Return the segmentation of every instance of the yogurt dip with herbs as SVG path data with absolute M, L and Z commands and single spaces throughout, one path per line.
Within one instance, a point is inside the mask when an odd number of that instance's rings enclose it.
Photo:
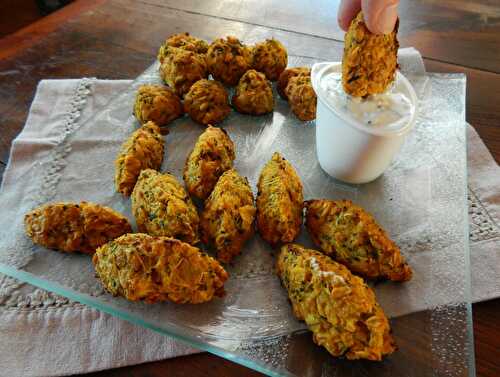
M 383 93 L 369 96 L 365 98 L 354 97 L 344 92 L 342 84 L 342 77 L 340 72 L 330 72 L 322 78 L 320 85 L 322 90 L 327 96 L 326 100 L 340 115 L 364 126 L 381 128 L 395 131 L 408 124 L 413 115 L 415 108 L 409 98 L 403 93 L 404 89 L 397 79 L 390 89 Z

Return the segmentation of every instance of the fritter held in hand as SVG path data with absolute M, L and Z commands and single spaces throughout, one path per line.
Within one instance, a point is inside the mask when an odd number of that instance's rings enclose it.
M 266 78 L 265 74 L 252 70 L 248 70 L 240 79 L 234 95 L 232 98 L 232 103 L 238 112 L 246 114 L 259 115 L 265 114 L 273 111 L 274 102 L 271 83 Z
M 194 83 L 185 97 L 184 106 L 185 110 L 193 120 L 204 125 L 220 123 L 227 117 L 231 110 L 229 105 L 228 94 L 223 85 L 216 81 L 212 80 L 203 79 Z
M 274 246 L 284 243 L 292 242 L 298 235 L 302 224 L 303 213 L 303 188 L 300 179 L 292 165 L 278 153 L 276 152 L 262 170 L 258 183 L 258 191 L 256 203 L 257 209 L 257 227 L 262 238 Z
M 205 54 L 208 49 L 208 43 L 205 41 L 198 38 L 191 36 L 188 32 L 171 35 L 160 48 L 158 54 L 158 60 L 162 63 L 165 57 L 167 47 L 173 47 L 180 48 L 185 50 L 194 52 L 198 54 Z
M 173 237 L 191 244 L 195 244 L 199 242 L 198 232 L 199 222 L 199 217 L 196 208 L 183 187 L 174 176 L 168 173 L 162 174 L 154 170 L 147 169 L 142 171 L 140 175 L 131 197 L 132 201 L 132 209 L 139 231 L 155 236 L 166 236 Z
M 65 252 L 80 252 L 88 254 L 94 253 L 97 248 L 115 238 L 132 231 L 131 227 L 127 219 L 119 213 L 108 207 L 86 202 L 78 203 L 57 203 L 44 205 L 33 210 L 25 215 L 24 221 L 26 234 L 37 244 L 53 249 Z
M 235 86 L 243 74 L 250 68 L 251 62 L 251 54 L 250 49 L 239 41 L 236 37 L 228 36 L 226 39 L 220 38 L 214 41 L 209 47 L 207 54 L 207 58 L 208 68 L 214 79 L 219 81 L 226 85 Z
M 315 120 L 316 115 L 317 97 L 311 83 L 310 75 L 299 75 L 290 78 L 287 86 L 285 90 L 289 104 L 293 112 L 300 120 L 305 121 Z
M 183 176 L 188 192 L 193 196 L 204 200 L 209 196 L 218 180 L 221 175 L 227 170 L 232 168 L 235 157 L 235 148 L 233 142 L 227 134 L 225 130 L 216 127 L 208 126 L 205 132 L 200 135 L 194 147 L 186 161 Z
M 332 260 L 328 257 L 314 250 L 306 249 L 298 244 L 290 244 L 282 246 L 277 263 L 277 272 L 284 286 L 287 290 L 296 318 L 304 320 L 313 334 L 313 339 L 316 344 L 325 347 L 333 356 L 344 356 L 348 359 L 358 359 L 381 360 L 383 356 L 390 354 L 396 350 L 389 323 L 383 311 L 377 302 L 373 290 L 367 286 L 361 278 L 354 275 L 344 266 Z
M 339 262 L 345 265 L 352 271 L 369 278 L 380 278 L 398 281 L 406 281 L 411 279 L 412 271 L 401 254 L 399 249 L 382 228 L 378 225 L 373 217 L 362 208 L 346 200 L 335 201 L 325 200 L 312 200 L 305 203 L 306 211 L 306 226 L 313 241 L 321 250 Z
M 304 75 L 310 77 L 311 73 L 311 69 L 307 67 L 292 67 L 294 68 L 289 68 L 285 70 L 280 74 L 277 85 L 277 90 L 280 95 L 283 99 L 288 100 L 285 90 L 287 86 L 289 81 L 292 77 Z
M 386 35 L 382 34 L 380 35 L 372 34 L 368 29 L 364 21 L 362 11 L 357 16 L 351 23 L 347 33 L 345 35 L 345 43 L 342 64 L 342 81 L 345 92 L 356 97 L 363 97 L 370 95 L 384 92 L 394 80 L 397 66 L 397 53 L 399 45 L 397 38 L 398 21 L 396 24 L 394 31 Z
M 148 303 L 153 303 L 167 300 L 177 303 L 190 303 L 195 304 L 202 303 L 212 300 L 214 296 L 222 297 L 224 293 L 224 284 L 228 277 L 227 273 L 224 269 L 216 260 L 202 252 L 197 248 L 173 238 L 167 237 L 153 237 L 146 234 L 136 233 L 125 235 L 99 248 L 93 257 L 93 263 L 98 277 L 107 291 L 116 296 L 122 296 L 131 301 L 137 301 L 142 300 Z
M 274 81 L 278 80 L 281 74 L 286 68 L 288 61 L 288 57 L 286 49 L 278 40 L 272 39 L 267 39 L 266 41 L 256 44 L 253 49 L 253 59 L 252 68 L 260 72 L 264 73 L 269 80 Z
M 183 106 L 179 97 L 170 88 L 158 85 L 142 85 L 138 90 L 134 106 L 134 114 L 138 121 L 142 123 L 152 121 L 159 126 L 164 126 L 179 117 L 183 115 Z
M 131 134 L 122 146 L 119 154 L 115 162 L 115 183 L 117 191 L 128 197 L 131 194 L 141 170 L 146 169 L 159 169 L 163 160 L 164 148 L 164 141 L 159 128 L 154 122 L 149 122 Z
M 252 191 L 246 178 L 242 177 L 233 169 L 231 169 L 222 174 L 210 196 L 205 202 L 204 210 L 201 215 L 201 222 L 202 238 L 203 242 L 213 247 L 217 252 L 217 258 L 224 263 L 229 263 L 233 257 L 239 254 L 244 244 L 253 234 L 253 224 L 256 210 L 254 204 Z
M 165 50 L 164 60 L 160 67 L 160 75 L 164 82 L 172 88 L 179 96 L 183 97 L 189 90 L 194 83 L 201 79 L 208 77 L 208 74 L 205 56 L 194 52 L 172 47 L 167 47 Z

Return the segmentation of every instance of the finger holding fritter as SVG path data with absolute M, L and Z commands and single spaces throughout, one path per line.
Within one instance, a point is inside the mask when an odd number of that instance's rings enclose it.
M 209 196 L 218 180 L 221 175 L 227 170 L 232 168 L 235 157 L 235 149 L 234 144 L 225 130 L 217 127 L 208 126 L 205 132 L 201 134 L 186 161 L 184 169 L 183 177 L 188 193 L 193 196 L 203 200 Z
M 271 84 L 263 73 L 257 71 L 252 69 L 247 71 L 241 78 L 236 88 L 235 93 L 232 98 L 232 104 L 238 112 L 246 114 L 259 115 L 265 114 L 273 111 L 274 105 L 274 101 Z
M 268 39 L 263 42 L 256 44 L 252 50 L 253 59 L 252 64 L 252 68 L 260 72 L 264 73 L 267 78 L 272 81 L 276 81 L 287 66 L 288 60 L 287 50 L 282 43 L 275 39 Z
M 204 125 L 220 123 L 228 116 L 231 110 L 229 103 L 228 94 L 223 85 L 216 81 L 212 80 L 203 79 L 194 83 L 185 97 L 184 106 L 185 110 L 193 120 Z
M 131 134 L 129 138 L 123 144 L 115 162 L 115 184 L 117 191 L 126 196 L 130 196 L 142 169 L 160 169 L 164 153 L 164 141 L 159 127 L 154 122 L 149 122 Z
M 310 76 L 303 75 L 299 75 L 294 77 L 291 77 L 285 90 L 289 104 L 293 112 L 300 120 L 307 121 L 314 120 L 316 116 L 317 97 L 312 85 Z
M 48 248 L 70 253 L 77 252 L 92 254 L 100 246 L 115 238 L 132 231 L 129 221 L 122 215 L 111 208 L 88 202 L 74 203 L 61 202 L 61 203 L 46 204 L 33 210 L 26 214 L 24 220 L 26 233 L 34 243 Z
M 204 210 L 201 215 L 201 219 L 202 241 L 214 248 L 217 253 L 217 259 L 225 263 L 229 263 L 236 255 L 239 255 L 244 244 L 253 234 L 253 224 L 256 210 L 254 204 L 254 200 L 252 191 L 246 178 L 241 176 L 233 168 L 222 174 L 209 197 L 205 202 Z
M 136 233 L 125 235 L 100 247 L 94 255 L 93 262 L 98 277 L 107 291 L 116 296 L 122 296 L 128 300 L 133 301 L 143 300 L 148 303 L 153 303 L 163 301 L 171 301 L 175 303 L 190 303 L 195 304 L 202 303 L 212 300 L 214 296 L 220 297 L 224 296 L 224 283 L 229 275 L 217 261 L 191 245 L 170 237 L 153 237 L 146 234 Z
M 412 271 L 401 254 L 400 250 L 383 229 L 378 225 L 373 217 L 362 208 L 346 200 L 335 201 L 327 200 L 312 200 L 305 203 L 306 211 L 306 227 L 314 243 L 324 252 L 337 261 L 347 266 L 351 271 L 372 279 L 389 279 L 395 281 L 406 281 L 411 279 Z
M 167 47 L 164 54 L 164 58 L 159 70 L 162 80 L 170 87 L 174 90 L 176 94 L 182 97 L 186 94 L 194 83 L 200 80 L 208 77 L 206 59 L 205 55 L 198 54 L 194 52 L 174 47 Z
M 315 343 L 326 348 L 334 356 L 344 356 L 348 359 L 357 359 L 380 360 L 385 356 L 395 351 L 396 347 L 387 317 L 377 302 L 373 290 L 366 285 L 362 279 L 354 275 L 344 266 L 317 251 L 305 248 L 296 244 L 283 245 L 277 261 L 277 273 L 288 292 L 295 316 L 300 320 L 304 320 L 313 334 L 313 339 Z
M 199 242 L 198 230 L 199 224 L 199 217 L 196 208 L 184 188 L 173 175 L 168 173 L 163 174 L 151 169 L 142 170 L 131 197 L 132 201 L 132 211 L 135 218 L 139 231 L 155 236 L 164 236 L 173 237 L 191 244 L 195 244 Z
M 220 38 L 212 42 L 207 51 L 207 62 L 209 71 L 215 79 L 229 86 L 235 86 L 243 74 L 250 69 L 252 58 L 250 49 L 241 42 L 235 36 L 228 36 L 226 39 Z
M 201 39 L 192 36 L 186 32 L 184 33 L 174 34 L 169 37 L 162 45 L 159 50 L 158 55 L 158 60 L 162 63 L 167 53 L 166 50 L 169 47 L 174 47 L 179 48 L 185 50 L 194 52 L 198 54 L 205 54 L 208 49 L 208 43 Z
M 134 115 L 140 123 L 146 123 L 150 120 L 159 126 L 165 126 L 174 120 L 182 116 L 184 112 L 182 103 L 180 99 L 171 88 L 166 87 L 159 85 L 141 85 L 138 90 L 134 106 Z
M 394 80 L 397 67 L 397 53 L 399 45 L 397 38 L 398 24 L 397 21 L 394 31 L 388 34 L 374 34 L 369 31 L 364 21 L 362 11 L 357 16 L 351 23 L 347 33 L 345 35 L 345 41 L 344 52 L 342 62 L 342 81 L 345 92 L 356 97 L 365 97 L 365 96 L 384 92 Z
M 292 165 L 277 152 L 273 154 L 272 158 L 264 167 L 260 175 L 258 183 L 258 191 L 256 203 L 257 209 L 257 227 L 262 238 L 274 247 L 280 244 L 292 242 L 298 235 L 302 224 L 303 200 L 303 188 L 300 179 Z
M 310 67 L 294 67 L 286 69 L 280 74 L 277 85 L 277 90 L 279 94 L 283 99 L 288 100 L 285 90 L 288 84 L 289 80 L 293 77 L 303 75 L 310 77 L 311 71 Z

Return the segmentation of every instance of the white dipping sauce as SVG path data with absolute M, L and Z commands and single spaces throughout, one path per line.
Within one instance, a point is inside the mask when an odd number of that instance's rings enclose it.
M 404 89 L 397 81 L 384 93 L 369 96 L 365 98 L 354 97 L 344 92 L 341 76 L 341 72 L 330 72 L 323 77 L 320 84 L 322 89 L 327 96 L 326 100 L 332 107 L 341 113 L 341 115 L 365 126 L 396 130 L 408 124 L 415 110 L 414 106 L 408 97 L 402 93 Z
M 344 93 L 341 81 L 341 62 L 324 62 L 314 64 L 311 71 L 311 81 L 318 99 L 316 113 L 316 150 L 319 164 L 326 173 L 335 178 L 353 184 L 367 183 L 375 179 L 385 171 L 401 147 L 407 135 L 415 125 L 418 102 L 416 95 L 409 81 L 397 70 L 394 85 L 384 93 L 363 99 L 350 96 Z

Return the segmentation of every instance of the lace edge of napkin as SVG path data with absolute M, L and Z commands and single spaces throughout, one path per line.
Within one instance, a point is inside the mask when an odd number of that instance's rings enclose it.
M 68 109 L 63 120 L 56 130 L 56 142 L 54 147 L 47 155 L 44 161 L 40 161 L 38 166 L 43 167 L 34 169 L 33 179 L 40 183 L 32 185 L 41 188 L 36 192 L 26 199 L 32 208 L 47 202 L 54 198 L 57 186 L 62 176 L 62 171 L 66 165 L 66 159 L 71 151 L 71 146 L 68 139 L 80 127 L 79 120 L 82 112 L 92 91 L 92 84 L 98 79 L 92 78 L 82 78 L 78 82 L 68 104 Z M 58 308 L 70 306 L 75 308 L 84 306 L 79 303 L 71 301 L 64 297 L 38 288 L 29 293 L 25 294 L 19 291 L 26 283 L 0 273 L 0 309 L 7 310 L 31 309 L 36 310 L 45 310 L 49 308 Z M 29 249 L 33 246 L 29 240 L 24 237 L 16 242 L 16 249 L 19 249 L 19 244 L 24 244 Z M 15 259 L 19 260 L 18 254 Z M 17 252 L 16 250 L 6 252 Z

